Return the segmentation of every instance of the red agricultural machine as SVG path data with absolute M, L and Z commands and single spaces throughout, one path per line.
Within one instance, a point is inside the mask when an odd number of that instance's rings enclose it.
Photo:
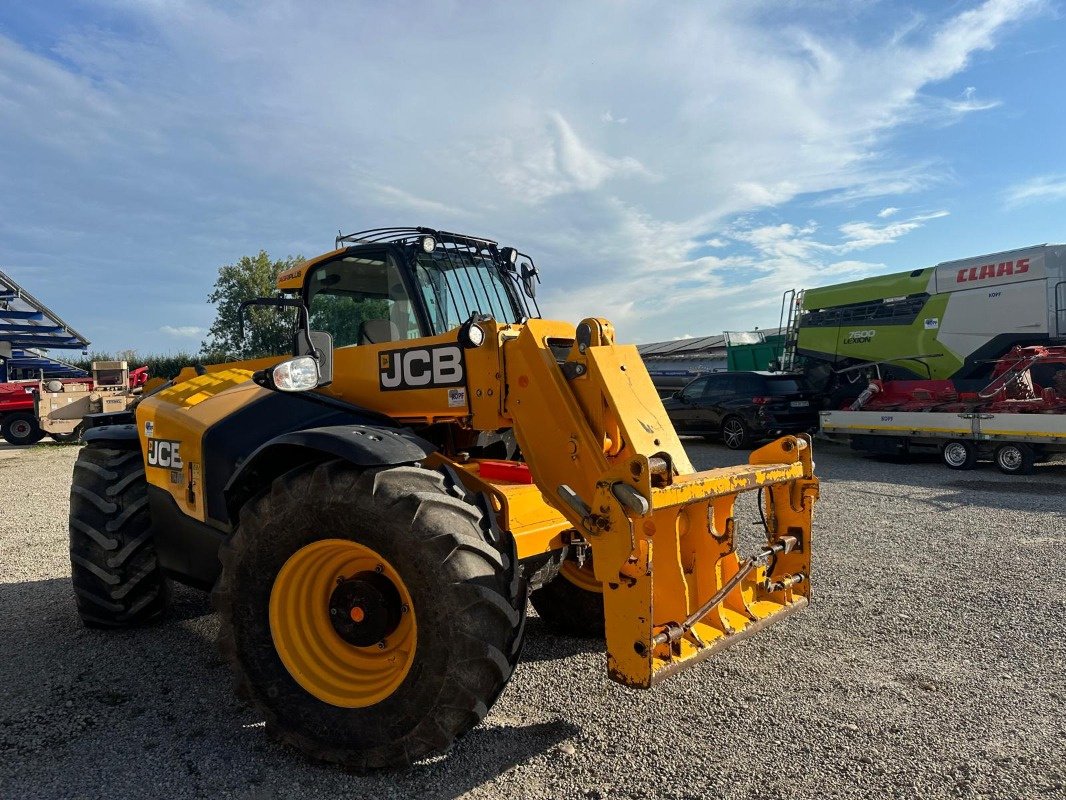
M 990 382 L 978 391 L 960 391 L 952 380 L 890 380 L 872 379 L 868 388 L 846 408 L 852 411 L 898 410 L 903 411 L 978 411 L 994 413 L 1066 413 L 1066 347 L 1017 346 L 997 361 Z
M 821 412 L 822 432 L 849 436 L 853 449 L 896 455 L 926 448 L 939 448 L 946 465 L 954 469 L 973 469 L 979 459 L 990 458 L 1006 474 L 1025 474 L 1032 471 L 1035 464 L 1066 452 L 1066 347 L 1016 346 L 995 363 L 990 381 L 976 390 L 965 390 L 951 380 L 881 380 L 877 364 L 868 367 L 875 375 L 860 396 L 845 408 Z

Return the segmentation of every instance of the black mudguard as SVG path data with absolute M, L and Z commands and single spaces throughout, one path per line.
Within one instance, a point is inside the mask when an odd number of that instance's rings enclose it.
M 278 476 L 304 463 L 335 458 L 346 460 L 359 467 L 388 466 L 415 463 L 436 450 L 436 446 L 408 430 L 363 424 L 349 424 L 310 428 L 286 433 L 272 439 L 256 449 L 231 477 L 224 489 L 230 519 L 235 525 L 240 507 L 250 497 Z
M 161 567 L 172 579 L 209 590 L 219 573 L 218 549 L 237 525 L 241 506 L 280 475 L 306 464 L 339 458 L 361 467 L 408 464 L 421 460 L 436 449 L 434 445 L 407 430 L 362 424 L 324 426 L 289 432 L 275 437 L 259 447 L 241 463 L 224 488 L 228 521 L 209 517 L 207 524 L 183 515 L 168 492 L 153 486 L 148 487 L 156 547 Z
M 99 414 L 86 416 L 87 427 L 82 438 L 85 443 L 96 443 L 113 445 L 121 449 L 136 449 L 140 446 L 136 424 L 133 421 L 131 413 L 128 423 L 123 419 L 121 424 L 114 424 L 109 418 L 101 425 L 95 418 L 120 417 L 116 414 L 112 415 Z

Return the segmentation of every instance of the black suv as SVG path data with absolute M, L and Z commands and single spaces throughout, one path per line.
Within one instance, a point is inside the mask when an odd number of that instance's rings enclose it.
M 679 435 L 720 436 L 730 449 L 742 449 L 757 441 L 788 433 L 813 432 L 819 425 L 817 397 L 801 375 L 763 372 L 721 372 L 698 377 L 678 392 L 664 400 L 664 405 Z

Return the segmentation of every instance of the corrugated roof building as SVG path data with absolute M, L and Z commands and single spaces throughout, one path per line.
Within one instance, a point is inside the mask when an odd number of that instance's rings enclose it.
M 719 335 L 682 339 L 638 345 L 638 350 L 655 384 L 661 393 L 668 393 L 680 388 L 699 374 L 728 369 L 728 338 L 736 335 L 723 333 Z M 760 339 L 759 335 L 772 336 L 780 333 L 778 328 L 755 332 L 740 338 L 744 341 Z

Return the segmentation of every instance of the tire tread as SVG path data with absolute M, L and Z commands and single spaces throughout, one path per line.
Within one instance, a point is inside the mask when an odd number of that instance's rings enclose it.
M 78 612 L 84 624 L 91 627 L 118 628 L 140 625 L 154 621 L 164 614 L 166 600 L 165 581 L 155 555 L 147 497 L 147 482 L 139 451 L 90 444 L 82 448 L 74 468 L 70 499 L 69 528 L 72 580 Z

